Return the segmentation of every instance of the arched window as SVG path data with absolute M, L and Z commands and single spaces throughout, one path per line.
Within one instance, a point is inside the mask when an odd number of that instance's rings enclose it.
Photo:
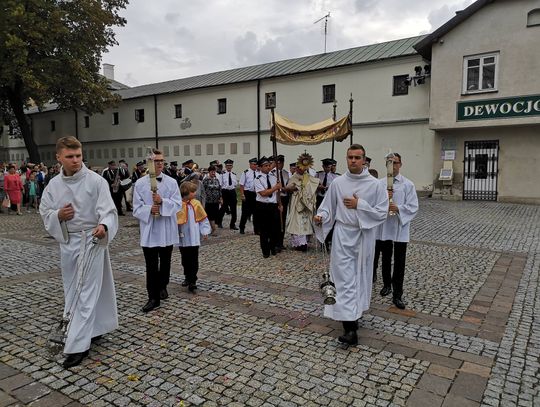
M 527 16 L 527 27 L 540 25 L 540 8 L 536 9 L 534 9 L 529 12 Z

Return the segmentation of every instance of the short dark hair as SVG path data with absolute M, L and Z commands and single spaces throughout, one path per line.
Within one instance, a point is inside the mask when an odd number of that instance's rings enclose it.
M 347 149 L 347 153 L 350 150 L 362 150 L 364 152 L 364 156 L 366 155 L 366 151 L 364 147 L 362 145 L 358 144 L 351 144 L 349 148 Z
M 398 157 L 400 161 L 400 163 L 402 163 L 402 159 L 400 154 L 399 153 L 395 153 L 394 151 L 393 155 L 394 153 L 394 156 Z
M 152 152 L 153 154 L 158 155 L 163 155 L 162 151 L 158 149 L 154 148 L 153 147 Z
M 217 171 L 216 166 L 212 165 L 210 165 L 207 170 L 208 170 L 208 172 L 212 171 L 216 171 L 216 169 Z

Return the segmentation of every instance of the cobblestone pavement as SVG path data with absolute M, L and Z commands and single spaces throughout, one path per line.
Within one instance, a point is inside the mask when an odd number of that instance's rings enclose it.
M 194 296 L 179 285 L 183 279 L 178 250 L 173 254 L 173 274 L 168 298 L 160 309 L 148 315 L 139 312 L 146 299 L 143 256 L 138 243 L 138 224 L 131 216 L 121 217 L 121 229 L 110 249 L 117 289 L 120 327 L 93 345 L 89 358 L 80 366 L 66 372 L 60 365 L 61 355 L 52 351 L 45 339 L 59 317 L 63 304 L 58 245 L 46 235 L 38 215 L 11 216 L 0 214 L 0 327 L 0 406 L 30 405 L 37 406 L 117 405 L 188 406 L 192 405 L 263 406 L 404 406 L 540 406 L 540 294 L 539 289 L 540 241 L 540 207 L 510 204 L 421 200 L 421 211 L 413 225 L 405 281 L 406 310 L 395 309 L 389 299 L 379 297 L 380 281 L 374 284 L 371 309 L 361 320 L 359 347 L 344 348 L 335 341 L 341 330 L 340 324 L 322 317 L 322 304 L 317 289 L 321 275 L 328 263 L 328 257 L 313 247 L 307 254 L 288 250 L 272 258 L 262 259 L 256 236 L 221 228 L 217 237 L 211 237 L 201 246 L 199 292 Z

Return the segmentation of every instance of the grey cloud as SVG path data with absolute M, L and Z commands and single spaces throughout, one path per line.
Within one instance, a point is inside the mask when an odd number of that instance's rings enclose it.
M 176 24 L 180 19 L 180 13 L 166 13 L 164 18 L 167 23 L 172 24 Z
M 355 3 L 355 11 L 358 13 L 363 13 L 370 12 L 375 11 L 373 10 L 377 8 L 379 1 L 380 0 L 356 0 Z
M 455 11 L 461 10 L 465 8 L 473 2 L 471 1 L 464 1 L 463 3 L 451 6 L 445 5 L 437 9 L 431 11 L 428 15 L 428 20 L 431 25 L 431 31 L 435 30 L 450 19 L 455 16 Z

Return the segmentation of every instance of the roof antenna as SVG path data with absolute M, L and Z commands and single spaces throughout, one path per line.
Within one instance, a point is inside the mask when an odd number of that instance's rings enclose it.
M 327 44 L 328 24 L 328 20 L 330 17 L 330 13 L 329 11 L 326 15 L 314 22 L 314 24 L 316 24 L 324 19 L 324 53 L 326 53 L 327 49 Z

